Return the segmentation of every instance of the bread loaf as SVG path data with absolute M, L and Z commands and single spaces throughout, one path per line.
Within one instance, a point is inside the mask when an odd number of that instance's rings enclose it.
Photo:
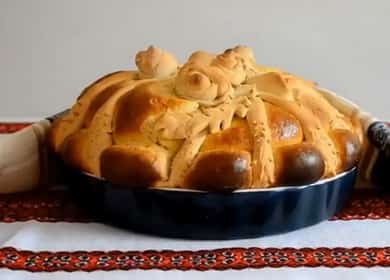
M 136 54 L 137 71 L 121 71 L 103 77 L 85 89 L 67 115 L 55 121 L 49 135 L 50 146 L 69 165 L 127 187 L 168 187 L 220 191 L 244 188 L 265 188 L 282 185 L 300 185 L 314 182 L 322 178 L 331 177 L 356 165 L 360 155 L 361 137 L 361 126 L 349 115 L 345 115 L 320 94 L 314 83 L 278 69 L 257 65 L 252 49 L 239 46 L 218 54 L 198 51 L 189 56 L 188 61 L 179 66 L 173 55 L 153 46 Z

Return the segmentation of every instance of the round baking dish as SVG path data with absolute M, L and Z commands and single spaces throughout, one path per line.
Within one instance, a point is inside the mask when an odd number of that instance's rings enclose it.
M 341 208 L 353 189 L 357 171 L 353 168 L 332 178 L 322 180 L 312 184 L 299 186 L 277 187 L 265 189 L 258 189 L 238 190 L 228 193 L 216 193 L 192 190 L 168 188 L 159 188 L 139 189 L 116 186 L 109 182 L 89 174 L 79 172 L 75 170 L 69 170 L 67 178 L 79 202 L 87 209 L 104 222 L 139 232 L 176 238 L 221 240 L 247 238 L 251 238 L 290 231 L 315 224 L 330 218 Z

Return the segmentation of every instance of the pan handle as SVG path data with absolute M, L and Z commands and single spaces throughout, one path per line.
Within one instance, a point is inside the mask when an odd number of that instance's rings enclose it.
M 371 124 L 368 129 L 367 133 L 370 144 L 370 149 L 368 152 L 370 156 L 368 162 L 367 167 L 364 171 L 366 172 L 366 176 L 370 181 L 376 185 L 386 190 L 390 190 L 389 188 L 390 180 L 390 122 L 384 122 L 376 121 Z
M 0 193 L 10 193 L 31 190 L 44 183 L 47 177 L 47 151 L 45 147 L 45 143 L 46 135 L 50 127 L 50 121 L 46 120 L 41 121 L 33 124 L 32 125 L 14 133 L 0 136 Z

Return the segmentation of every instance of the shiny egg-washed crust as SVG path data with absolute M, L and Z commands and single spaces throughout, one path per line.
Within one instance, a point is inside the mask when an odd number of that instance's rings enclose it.
M 55 120 L 49 133 L 48 138 L 48 142 L 53 150 L 58 151 L 60 150 L 62 145 L 66 138 L 81 129 L 82 129 L 84 124 L 88 124 L 97 110 L 110 96 L 116 85 L 123 81 L 135 79 L 138 73 L 134 71 L 119 71 L 107 75 L 99 79 L 89 86 L 81 93 L 76 102 L 65 116 Z
M 54 122 L 48 140 L 50 145 L 68 164 L 121 185 L 132 187 L 170 187 L 220 191 L 228 191 L 240 188 L 265 188 L 280 185 L 301 185 L 335 175 L 357 164 L 361 148 L 361 127 L 351 115 L 343 114 L 317 90 L 314 83 L 278 69 L 257 65 L 252 49 L 242 46 L 238 46 L 219 54 L 195 51 L 183 65 L 178 65 L 173 55 L 153 46 L 136 54 L 137 71 L 127 71 L 115 72 L 100 79 L 84 90 L 68 114 Z

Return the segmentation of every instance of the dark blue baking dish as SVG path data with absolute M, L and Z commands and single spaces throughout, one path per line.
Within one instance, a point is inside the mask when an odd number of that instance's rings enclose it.
M 71 169 L 59 162 L 61 170 L 66 172 L 56 175 L 61 176 L 65 174 L 64 179 L 75 193 L 75 197 L 86 210 L 90 210 L 92 215 L 104 222 L 119 226 L 139 232 L 176 238 L 225 240 L 230 239 L 250 238 L 286 232 L 316 224 L 333 216 L 342 206 L 353 190 L 357 174 L 357 167 L 336 176 L 307 185 L 244 190 L 239 190 L 228 193 L 217 193 L 178 189 L 161 188 L 139 189 L 119 187 L 107 181 L 79 171 Z M 362 117 L 365 122 L 372 124 L 368 127 L 368 140 L 377 150 L 377 159 L 373 159 L 372 170 L 367 179 L 377 186 L 387 186 L 390 181 L 389 173 L 390 153 L 390 124 L 382 122 L 373 122 L 373 118 L 365 112 Z M 356 110 L 357 106 L 327 90 L 320 89 L 333 103 L 338 98 L 343 107 L 348 107 L 350 112 Z M 64 113 L 48 118 L 51 121 Z M 54 156 L 56 164 L 59 157 Z
M 322 180 L 312 184 L 294 187 L 278 187 L 266 189 L 237 190 L 229 193 L 216 193 L 191 190 L 161 188 L 139 189 L 119 187 L 105 180 L 77 171 L 69 170 L 66 177 L 79 202 L 104 222 L 143 233 L 178 238 L 219 240 L 251 238 L 291 231 L 318 223 L 331 217 L 341 208 L 353 189 L 357 172 L 354 168 L 331 178 Z

